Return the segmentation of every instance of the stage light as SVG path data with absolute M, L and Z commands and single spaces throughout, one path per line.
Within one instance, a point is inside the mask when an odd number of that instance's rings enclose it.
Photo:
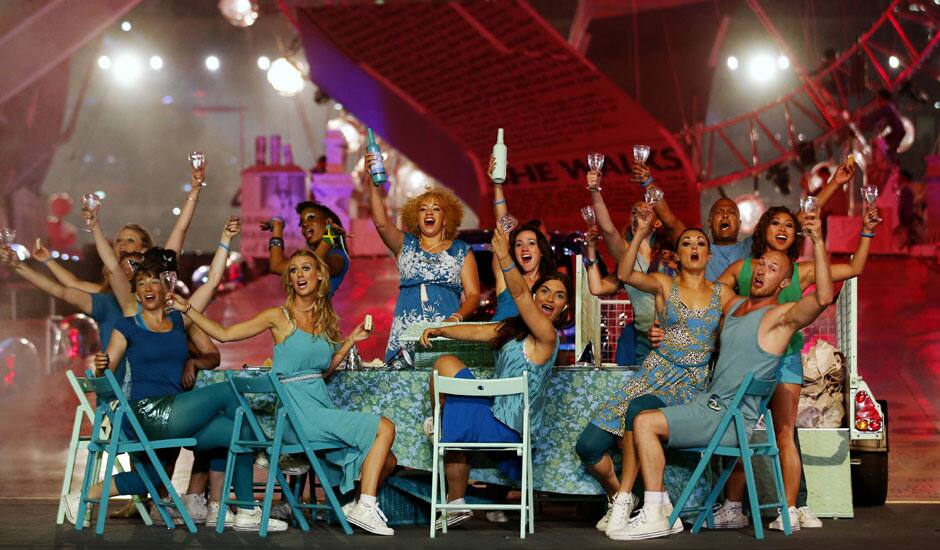
M 9 246 L 16 254 L 20 261 L 26 261 L 30 258 L 30 254 L 28 248 L 20 243 L 14 243 Z
M 254 0 L 220 0 L 218 4 L 218 8 L 227 21 L 233 25 L 239 27 L 246 27 L 250 26 L 257 20 L 259 13 L 259 9 L 258 2 Z
M 766 209 L 766 205 L 757 193 L 742 195 L 734 199 L 738 206 L 740 214 L 741 226 L 741 231 L 747 234 L 751 234 L 756 226 L 760 217 Z
M 346 141 L 347 145 L 349 151 L 358 151 L 362 144 L 362 136 L 359 130 L 349 121 L 343 118 L 336 118 L 328 121 L 327 126 L 329 130 L 340 131 Z M 383 150 L 383 160 L 386 156 L 386 152 Z
M 777 60 L 777 64 L 780 70 L 784 70 L 788 69 L 790 65 L 790 62 L 787 56 L 781 54 Z
M 172 210 L 172 214 L 175 216 L 179 216 L 181 212 L 181 209 L 178 207 L 174 207 Z
M 338 111 L 342 111 L 343 107 L 344 106 L 340 103 L 338 102 L 334 104 L 333 108 Z
M 271 64 L 270 59 L 266 56 L 260 56 L 257 60 L 257 65 L 259 69 L 266 71 L 270 68 Z
M 776 73 L 776 64 L 772 58 L 766 54 L 758 54 L 750 60 L 748 68 L 749 74 L 753 80 L 761 83 L 765 83 L 773 79 Z
M 107 55 L 103 55 L 98 58 L 97 63 L 100 69 L 107 70 L 111 67 L 111 59 Z
M 158 70 L 163 69 L 164 63 L 161 57 L 157 55 L 150 56 L 149 62 L 150 68 L 154 70 Z
M 889 57 L 888 62 L 889 66 L 893 69 L 897 69 L 900 65 L 900 59 L 893 55 Z
M 64 253 L 60 255 L 60 258 L 64 261 L 69 261 L 71 257 L 70 256 L 69 254 L 65 253 Z
M 738 69 L 739 65 L 738 59 L 734 56 L 729 56 L 726 63 L 728 68 L 732 71 L 736 71 Z
M 220 67 L 220 61 L 218 57 L 214 55 L 211 55 L 205 58 L 205 64 L 206 68 L 210 71 L 217 71 Z
M 51 252 L 51 256 L 53 259 L 57 259 L 60 257 L 60 253 L 56 250 L 52 250 Z
M 170 95 L 166 95 L 161 98 L 161 103 L 165 105 L 169 105 L 173 103 L 173 97 Z
M 285 97 L 291 97 L 302 91 L 305 85 L 304 79 L 302 73 L 292 64 L 286 59 L 282 57 L 273 61 L 267 73 L 267 79 L 274 89 L 281 95 Z
M 118 57 L 115 61 L 113 66 L 115 78 L 122 84 L 129 85 L 138 79 L 143 71 L 141 62 L 137 57 L 131 54 L 125 54 Z
M 102 190 L 96 190 L 94 193 L 100 200 L 104 200 L 106 197 L 106 193 Z
M 128 20 L 127 22 L 126 20 L 121 23 L 120 27 L 122 31 L 127 32 L 131 31 L 132 29 L 132 25 Z
M 938 101 L 934 103 L 934 108 L 936 109 L 940 109 L 940 101 Z

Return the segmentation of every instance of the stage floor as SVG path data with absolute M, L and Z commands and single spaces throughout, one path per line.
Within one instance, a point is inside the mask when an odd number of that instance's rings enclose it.
M 940 304 L 937 291 L 940 273 L 936 265 L 923 260 L 878 257 L 871 261 L 860 283 L 860 371 L 878 398 L 890 401 L 890 463 L 889 502 L 940 501 L 940 330 Z M 76 402 L 64 376 L 54 376 L 34 392 L 20 392 L 0 398 L 0 503 L 4 525 L 16 524 L 23 529 L 24 517 L 45 527 L 53 522 L 54 508 L 46 501 L 24 501 L 18 499 L 50 499 L 58 494 L 65 462 L 65 452 Z M 383 356 L 399 279 L 392 260 L 382 259 L 355 259 L 336 303 L 345 331 L 369 312 L 376 322 L 376 335 L 362 346 L 364 360 Z M 284 298 L 277 279 L 271 276 L 217 300 L 210 308 L 211 315 L 226 324 L 242 320 L 263 308 L 281 304 Z M 224 368 L 236 368 L 245 363 L 259 363 L 271 355 L 272 342 L 266 334 L 245 342 L 221 345 Z M 829 526 L 853 525 L 869 521 L 892 527 L 889 532 L 897 533 L 895 521 L 917 507 L 894 507 L 885 509 L 883 524 L 877 511 L 856 510 L 860 517 L 853 522 L 826 522 Z M 591 532 L 569 534 L 565 540 L 574 543 L 581 537 L 598 542 Z M 846 528 L 847 534 L 869 537 L 866 529 Z M 63 537 L 65 532 L 48 527 L 46 537 Z M 549 523 L 538 538 L 551 541 Z M 185 487 L 186 475 L 179 472 L 174 480 Z M 0 529 L 5 538 L 16 530 Z M 11 540 L 0 538 L 0 547 Z M 188 470 L 182 463 L 176 472 Z M 125 538 L 134 530 L 127 527 Z

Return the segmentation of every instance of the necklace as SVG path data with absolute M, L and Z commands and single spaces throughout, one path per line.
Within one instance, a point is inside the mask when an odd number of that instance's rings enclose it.
M 443 240 L 432 246 L 428 247 L 425 246 L 423 242 L 421 244 L 420 242 L 420 247 L 426 252 L 430 253 L 446 243 L 448 241 L 444 240 Z

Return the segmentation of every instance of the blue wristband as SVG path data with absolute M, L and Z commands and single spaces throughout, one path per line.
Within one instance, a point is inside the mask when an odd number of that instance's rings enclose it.
M 509 266 L 510 267 L 505 268 L 501 268 L 501 270 L 503 273 L 507 273 L 512 270 L 516 267 L 514 263 Z
M 873 238 L 875 235 L 875 233 L 868 233 L 863 231 L 859 234 L 863 237 L 868 238 Z
M 220 242 L 219 243 L 219 247 L 224 249 L 228 252 L 230 252 L 230 247 L 224 243 Z
M 495 205 L 506 204 L 506 201 L 503 199 L 499 199 L 501 200 L 494 200 L 493 204 Z
M 641 184 L 641 188 L 646 188 L 650 186 L 653 182 L 653 177 L 651 176 L 644 180 Z

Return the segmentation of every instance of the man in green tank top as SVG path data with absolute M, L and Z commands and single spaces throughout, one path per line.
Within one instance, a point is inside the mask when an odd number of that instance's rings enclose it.
M 750 296 L 729 302 L 725 309 L 725 321 L 720 335 L 722 350 L 708 388 L 686 405 L 669 407 L 641 412 L 634 421 L 634 438 L 645 488 L 644 507 L 620 533 L 625 540 L 656 538 L 682 531 L 681 521 L 670 527 L 667 520 L 673 509 L 663 485 L 665 459 L 663 444 L 679 448 L 704 446 L 709 443 L 745 375 L 751 371 L 759 379 L 774 380 L 776 366 L 794 332 L 812 323 L 834 299 L 833 283 L 823 240 L 820 236 L 818 216 L 808 215 L 804 228 L 813 242 L 817 291 L 793 303 L 778 304 L 779 294 L 789 285 L 793 267 L 786 254 L 769 250 L 755 264 Z M 759 400 L 747 395 L 739 407 L 748 425 L 746 431 L 750 435 L 759 416 Z M 734 445 L 737 441 L 732 429 L 722 437 L 722 444 Z

